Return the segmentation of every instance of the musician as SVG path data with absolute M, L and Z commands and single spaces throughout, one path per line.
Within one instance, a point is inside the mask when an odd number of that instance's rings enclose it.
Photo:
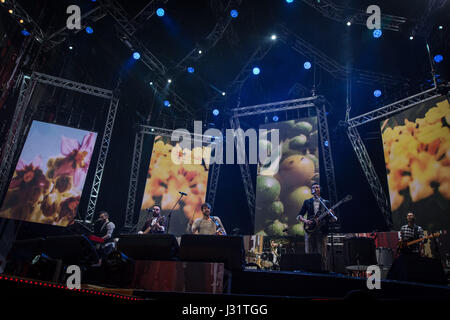
M 204 203 L 201 205 L 201 209 L 203 217 L 197 219 L 193 222 L 192 227 L 192 234 L 209 235 L 214 235 L 218 234 L 225 235 L 227 234 L 219 217 L 210 215 L 211 211 L 211 205 L 208 203 Z
M 109 220 L 109 214 L 105 211 L 100 211 L 99 214 L 99 218 L 94 226 L 94 234 L 99 237 L 103 239 L 104 241 L 99 247 L 97 251 L 101 262 L 101 259 L 111 253 L 115 249 L 115 245 L 113 237 L 113 233 L 115 228 L 115 224 Z
M 167 225 L 167 220 L 165 216 L 161 215 L 161 208 L 157 205 L 156 205 L 149 211 L 153 213 L 151 218 L 145 222 L 144 226 L 142 228 L 138 233 L 139 234 L 145 234 L 152 233 L 150 234 L 159 233 L 163 233 L 166 231 Z
M 325 208 L 320 208 L 323 206 L 319 199 L 320 198 L 325 205 L 329 208 L 330 204 L 328 200 L 325 200 L 320 197 L 320 185 L 317 183 L 313 183 L 311 187 L 311 192 L 314 197 L 304 201 L 303 205 L 296 219 L 302 222 L 307 225 L 313 224 L 312 218 L 316 215 L 320 214 Z M 317 253 L 321 254 L 322 258 L 322 265 L 325 271 L 327 268 L 327 250 L 326 246 L 328 230 L 328 223 L 324 223 L 321 228 L 319 228 L 311 234 L 305 233 L 305 250 L 306 254 Z M 306 213 L 307 217 L 303 218 Z
M 419 226 L 415 224 L 415 216 L 412 212 L 408 212 L 407 217 L 406 216 L 408 224 L 402 226 L 400 233 L 401 240 L 407 242 L 417 239 L 424 238 L 424 234 L 423 229 Z M 424 241 L 419 242 L 410 246 L 406 249 L 401 250 L 401 253 L 420 254 L 422 257 L 424 254 Z

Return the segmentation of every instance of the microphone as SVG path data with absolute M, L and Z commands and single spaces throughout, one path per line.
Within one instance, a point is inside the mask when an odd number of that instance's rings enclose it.
M 148 208 L 146 209 L 145 210 L 145 211 L 150 212 L 154 212 L 154 209 L 152 208 Z
M 187 193 L 186 193 L 179 191 L 179 195 L 180 194 L 184 196 L 187 196 Z

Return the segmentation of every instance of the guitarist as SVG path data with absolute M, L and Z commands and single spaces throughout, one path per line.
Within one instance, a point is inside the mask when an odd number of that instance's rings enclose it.
M 141 230 L 137 233 L 139 234 L 165 233 L 166 229 L 167 220 L 165 216 L 161 215 L 161 208 L 157 205 L 156 205 L 150 210 L 149 211 L 153 213 L 152 218 L 146 221 L 144 225 Z
M 330 207 L 330 201 L 320 198 L 320 185 L 317 183 L 313 183 L 311 187 L 311 192 L 314 197 L 304 201 L 303 205 L 296 219 L 308 225 L 312 224 L 314 222 L 311 219 L 315 216 L 320 214 L 324 208 L 321 208 L 322 204 L 319 202 L 319 197 L 328 208 Z M 311 234 L 305 233 L 305 253 L 309 254 L 313 253 L 317 253 L 321 254 L 322 260 L 322 266 L 325 271 L 327 268 L 327 250 L 326 246 L 328 230 L 327 223 L 324 223 L 324 225 Z M 304 215 L 307 214 L 307 218 L 305 220 Z
M 209 235 L 226 235 L 226 232 L 219 217 L 210 215 L 211 211 L 211 205 L 208 203 L 204 203 L 201 205 L 201 209 L 203 217 L 197 219 L 193 222 L 192 227 L 192 234 Z
M 408 224 L 402 226 L 400 232 L 401 242 L 407 242 L 418 239 L 424 238 L 424 234 L 423 229 L 419 226 L 415 224 L 415 215 L 410 212 L 407 215 L 407 220 Z M 414 254 L 424 256 L 424 241 L 418 242 L 420 243 L 413 244 L 408 247 L 400 249 L 400 253 L 405 254 Z

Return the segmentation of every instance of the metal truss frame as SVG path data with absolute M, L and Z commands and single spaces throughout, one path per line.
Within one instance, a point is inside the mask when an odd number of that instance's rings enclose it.
M 231 8 L 238 8 L 241 4 L 243 0 L 229 0 L 222 14 L 219 18 L 213 29 L 206 38 L 204 43 L 201 48 L 194 48 L 183 58 L 180 61 L 176 66 L 177 69 L 184 70 L 191 64 L 195 63 L 197 61 L 203 56 L 205 52 L 213 48 L 222 37 L 226 31 L 233 19 L 229 13 Z M 199 54 L 199 49 L 201 49 L 203 53 Z
M 131 168 L 131 173 L 128 192 L 127 204 L 125 218 L 125 222 L 124 227 L 129 228 L 133 227 L 133 221 L 137 189 L 140 167 L 144 137 L 144 132 L 137 132 L 135 136 L 135 140 L 134 147 L 132 163 Z
M 227 96 L 223 96 L 220 94 L 216 94 L 212 99 L 205 103 L 204 107 L 209 108 L 230 96 L 237 93 L 241 90 L 244 83 L 250 77 L 253 66 L 253 64 L 262 60 L 269 52 L 273 46 L 275 42 L 271 41 L 269 42 L 265 42 L 258 46 L 244 66 L 239 73 L 227 88 L 226 90 Z
M 65 41 L 67 37 L 69 32 L 77 33 L 85 29 L 89 24 L 89 23 L 96 22 L 103 18 L 108 14 L 103 10 L 101 6 L 99 6 L 92 9 L 85 13 L 81 17 L 81 21 L 82 25 L 80 29 L 76 30 L 70 30 L 65 26 L 56 31 L 52 34 L 45 38 L 45 50 L 47 51 L 51 50 L 57 46 Z
M 370 187 L 379 207 L 385 219 L 385 221 L 388 227 L 392 227 L 392 221 L 390 203 L 387 196 L 384 191 L 378 176 L 365 146 L 358 132 L 357 127 L 372 121 L 388 117 L 393 114 L 410 108 L 418 104 L 431 100 L 440 96 L 435 87 L 420 93 L 387 105 L 372 111 L 350 119 L 346 122 L 347 126 L 347 134 L 359 161 L 363 171 L 368 181 Z
M 320 96 L 313 96 L 304 98 L 264 104 L 235 108 L 231 110 L 233 114 L 230 120 L 231 128 L 235 130 L 240 128 L 240 123 L 239 118 L 259 114 L 263 114 L 304 108 L 315 107 L 317 114 L 319 127 L 320 143 L 322 147 L 322 153 L 326 177 L 329 196 L 330 200 L 337 203 L 337 195 L 333 162 L 330 143 L 328 125 L 326 117 L 325 105 L 323 103 L 324 98 Z M 253 222 L 255 217 L 255 202 L 256 196 L 254 190 L 247 158 L 245 156 L 245 164 L 239 164 L 243 181 L 249 209 Z M 325 141 L 328 141 L 328 147 L 325 146 Z M 242 130 L 236 133 L 242 134 Z
M 436 92 L 436 88 L 432 88 L 427 90 L 406 98 L 400 100 L 377 109 L 349 119 L 347 122 L 350 127 L 356 127 L 372 121 L 378 119 L 383 118 L 392 114 L 400 111 L 405 110 L 421 102 L 424 102 L 430 100 L 439 96 L 440 95 Z
M 128 193 L 124 228 L 129 230 L 134 226 L 133 222 L 134 220 L 138 180 L 142 155 L 143 143 L 145 135 L 159 135 L 167 137 L 171 137 L 174 130 L 170 129 L 146 125 L 139 125 L 138 130 L 135 137 L 135 141 L 129 186 Z M 216 164 L 212 164 L 210 167 L 210 175 L 211 175 L 208 186 L 207 197 L 209 203 L 213 204 L 215 200 L 216 189 L 217 189 L 220 165 Z M 211 136 L 200 135 L 190 133 L 194 138 L 203 139 L 203 137 L 212 138 Z
M 246 195 L 247 201 L 248 206 L 252 222 L 254 223 L 255 217 L 255 209 L 256 197 L 254 189 L 249 166 L 247 156 L 245 156 L 245 163 L 239 165 Z M 238 114 L 234 113 L 233 117 L 230 118 L 230 123 L 232 130 L 236 130 L 241 128 Z M 238 137 L 236 140 L 236 144 L 244 139 L 242 130 L 237 131 Z
M 120 40 L 132 50 L 138 50 L 140 54 L 140 60 L 150 71 L 154 72 L 156 78 L 152 81 L 154 86 L 161 93 L 166 92 L 170 97 L 173 108 L 192 116 L 193 110 L 190 106 L 167 85 L 167 74 L 168 68 L 159 60 L 152 53 L 134 34 L 137 29 L 137 23 L 129 19 L 127 13 L 116 0 L 101 0 L 100 3 L 103 8 L 108 12 L 118 25 L 117 32 Z
M 110 102 L 109 108 L 102 140 L 100 148 L 99 156 L 97 162 L 95 174 L 93 183 L 88 203 L 88 207 L 87 212 L 85 218 L 85 222 L 92 223 L 98 198 L 100 187 L 108 153 L 117 111 L 119 103 L 119 97 L 113 97 Z
M 101 144 L 100 154 L 98 160 L 93 184 L 89 200 L 87 212 L 85 218 L 85 222 L 92 222 L 93 217 L 102 177 L 103 171 L 106 161 L 119 99 L 114 96 L 111 90 L 104 89 L 40 73 L 34 72 L 29 76 L 25 75 L 23 78 L 15 111 L 11 124 L 7 140 L 6 139 L 0 170 L 0 196 L 3 196 L 13 168 L 16 152 L 21 140 L 20 137 L 24 135 L 26 126 L 24 123 L 26 120 L 25 115 L 34 110 L 29 110 L 29 105 L 35 86 L 39 83 L 51 86 L 79 92 L 84 94 L 91 95 L 110 100 L 111 102 Z
M 15 110 L 6 141 L 4 145 L 0 167 L 0 199 L 3 199 L 4 194 L 6 191 L 15 157 L 14 156 L 18 147 L 21 135 L 23 134 L 23 121 L 36 83 L 30 76 L 24 75 L 22 81 Z
M 339 80 L 346 80 L 350 77 L 356 81 L 363 84 L 370 84 L 377 83 L 388 86 L 394 86 L 400 83 L 405 83 L 409 82 L 409 79 L 401 77 L 354 68 L 348 69 L 313 46 L 301 37 L 290 30 L 283 24 L 279 24 L 278 27 L 281 32 L 280 36 L 280 40 L 290 46 L 294 50 L 307 57 L 313 60 L 316 64 L 335 78 Z
M 42 44 L 45 40 L 45 35 L 42 29 L 41 28 L 34 20 L 22 7 L 16 0 L 7 0 L 7 1 L 0 3 L 0 5 L 4 6 L 8 5 L 13 11 L 12 15 L 19 18 L 24 20 L 24 25 L 28 25 L 27 24 L 31 25 L 31 27 L 29 31 L 30 32 L 32 37 L 38 42 Z M 17 21 L 19 21 L 18 18 Z
M 329 0 L 301 0 L 305 3 L 312 7 L 318 11 L 324 16 L 338 22 L 345 22 L 350 21 L 354 24 L 362 25 L 366 26 L 367 18 L 371 15 L 364 11 L 360 10 L 353 9 L 337 5 Z M 381 19 L 382 29 L 393 31 L 400 31 L 401 25 L 405 23 L 408 19 L 401 17 L 392 15 L 382 14 Z

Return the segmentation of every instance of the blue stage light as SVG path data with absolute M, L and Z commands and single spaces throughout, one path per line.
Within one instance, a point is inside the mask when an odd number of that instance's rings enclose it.
M 373 92 L 374 96 L 378 98 L 379 97 L 380 97 L 382 93 L 381 90 L 377 90 L 379 89 L 376 90 Z
M 232 18 L 237 18 L 238 16 L 238 11 L 234 9 L 230 11 L 230 14 Z
M 287 3 L 292 3 L 294 1 L 292 0 L 286 0 Z
M 24 29 L 20 32 L 25 36 L 29 36 L 30 35 L 30 31 L 29 33 L 26 29 Z
M 92 34 L 93 32 L 93 28 L 89 26 L 88 25 L 85 29 L 88 34 Z
M 219 114 L 219 110 L 218 109 L 214 109 L 213 111 L 213 115 L 216 116 L 220 115 Z
M 133 58 L 136 60 L 140 59 L 140 54 L 138 52 L 134 52 L 133 54 Z
M 164 106 L 169 107 L 171 106 L 170 102 L 168 100 L 164 100 Z
M 382 33 L 381 29 L 375 29 L 373 32 L 373 37 L 376 38 L 380 38 L 382 34 Z
M 194 73 L 195 69 L 192 67 L 188 67 L 187 70 L 189 73 Z
M 165 14 L 165 10 L 163 8 L 159 8 L 156 10 L 156 14 L 160 17 L 163 17 Z
M 306 61 L 304 64 L 304 69 L 306 69 L 306 70 L 310 69 L 312 65 L 311 64 L 309 61 Z
M 443 56 L 440 54 L 434 56 L 434 61 L 437 63 L 441 63 L 439 62 L 443 61 Z
M 324 146 L 327 147 L 329 146 L 329 144 L 328 140 L 325 140 L 324 142 Z
M 276 122 L 279 120 L 279 117 L 275 115 L 274 117 L 273 115 L 273 121 Z
M 253 74 L 256 75 L 260 74 L 260 68 L 258 67 L 254 67 L 253 70 Z

